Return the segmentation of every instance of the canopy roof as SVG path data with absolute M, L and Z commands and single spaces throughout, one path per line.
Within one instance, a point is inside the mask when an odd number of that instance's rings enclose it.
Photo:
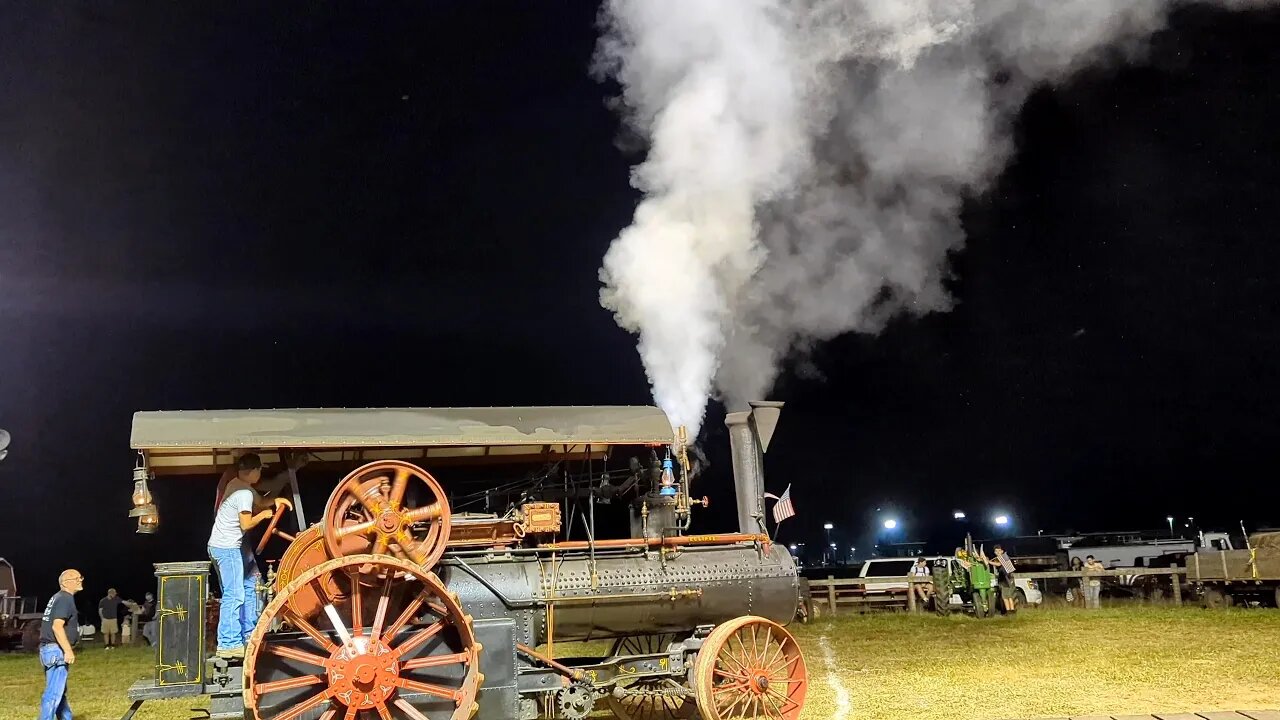
M 130 447 L 148 454 L 151 468 L 159 474 L 210 471 L 231 461 L 230 450 L 311 450 L 317 460 L 336 462 L 390 458 L 463 458 L 481 456 L 516 460 L 523 456 L 603 454 L 610 445 L 667 444 L 673 442 L 673 430 L 667 417 L 659 408 L 647 406 L 573 406 L 553 407 L 203 410 L 135 412 Z M 260 452 L 269 463 L 280 455 Z

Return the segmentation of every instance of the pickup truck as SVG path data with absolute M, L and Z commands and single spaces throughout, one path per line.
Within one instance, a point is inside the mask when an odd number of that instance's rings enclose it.
M 907 576 L 918 558 L 876 558 L 865 561 L 857 577 L 867 579 L 864 592 L 871 594 L 894 592 L 904 592 L 907 588 L 907 582 L 899 578 Z M 1034 580 L 1019 578 L 1014 574 L 1015 598 L 1019 607 L 1040 605 L 1043 600 L 1042 594 Z M 935 561 L 941 559 L 950 559 L 953 563 L 955 558 L 945 558 L 945 556 L 924 556 L 931 569 Z M 996 588 L 996 579 L 993 573 L 992 580 L 992 589 Z M 953 600 L 953 604 L 961 604 L 960 600 Z M 886 578 L 881 581 L 876 578 Z

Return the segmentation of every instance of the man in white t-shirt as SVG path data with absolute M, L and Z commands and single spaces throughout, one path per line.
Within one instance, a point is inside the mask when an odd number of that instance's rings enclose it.
M 241 456 L 236 463 L 237 476 L 228 483 L 216 513 L 208 545 L 208 552 L 216 567 L 222 590 L 217 636 L 217 655 L 226 658 L 243 658 L 245 645 L 256 624 L 258 613 L 256 587 L 259 573 L 253 553 L 245 539 L 245 532 L 269 518 L 274 512 L 293 507 L 286 498 L 262 499 L 252 487 L 260 480 L 262 464 L 258 455 L 250 453 Z

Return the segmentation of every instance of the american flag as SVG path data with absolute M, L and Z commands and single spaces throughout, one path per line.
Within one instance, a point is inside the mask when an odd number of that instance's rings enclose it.
M 790 485 L 788 485 L 781 496 L 775 496 L 769 493 L 764 494 L 766 498 L 770 498 L 776 500 L 773 510 L 773 518 L 775 523 L 779 524 L 786 519 L 795 516 L 796 512 L 790 497 Z

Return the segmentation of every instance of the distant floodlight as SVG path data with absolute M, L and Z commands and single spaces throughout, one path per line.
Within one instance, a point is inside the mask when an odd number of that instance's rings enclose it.
M 826 530 L 832 530 L 834 527 L 832 523 L 825 523 L 822 527 Z
M 791 544 L 790 543 L 789 548 L 793 553 L 797 551 L 797 549 L 798 549 L 796 544 Z
M 891 530 L 897 528 L 897 521 L 894 519 L 886 519 L 883 524 L 885 529 Z
M 961 511 L 955 511 L 953 514 L 954 519 L 961 520 L 966 518 L 965 512 Z
M 830 543 L 830 547 L 834 550 L 837 546 L 837 544 L 833 542 L 834 543 Z
M 1001 515 L 994 518 L 995 524 L 1003 526 L 1008 525 L 1009 521 L 1009 517 L 1005 515 Z

